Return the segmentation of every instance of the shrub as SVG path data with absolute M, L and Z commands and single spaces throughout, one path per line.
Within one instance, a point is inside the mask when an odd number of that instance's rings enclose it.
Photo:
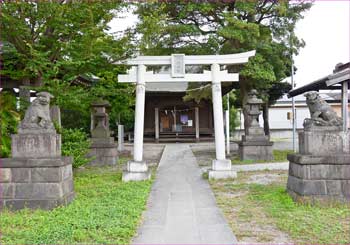
M 85 164 L 89 162 L 91 160 L 90 159 L 86 157 L 90 147 L 90 141 L 89 141 L 86 133 L 81 129 L 64 129 L 64 128 L 59 130 L 62 135 L 62 155 L 67 156 L 73 156 L 74 158 L 73 163 L 73 167 L 76 168 Z
M 20 120 L 20 114 L 16 110 L 16 97 L 12 94 L 8 92 L 1 92 L 0 99 L 0 157 L 4 158 L 6 157 L 10 157 L 11 153 L 11 134 L 16 133 L 18 124 Z

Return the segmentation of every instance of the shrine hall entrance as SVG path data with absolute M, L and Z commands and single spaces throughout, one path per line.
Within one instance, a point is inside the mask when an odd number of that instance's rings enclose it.
M 160 136 L 165 135 L 170 133 L 179 134 L 191 134 L 195 135 L 196 131 L 195 120 L 195 108 L 191 108 L 182 106 L 183 107 L 179 107 L 174 106 L 173 108 L 169 107 L 167 108 L 163 108 L 159 110 L 159 126 Z

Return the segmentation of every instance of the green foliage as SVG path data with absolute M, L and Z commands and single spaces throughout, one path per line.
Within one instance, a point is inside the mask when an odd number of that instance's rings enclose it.
M 116 67 L 113 62 L 129 57 L 133 48 L 130 33 L 120 36 L 109 33 L 109 22 L 126 8 L 126 4 L 119 1 L 109 1 L 105 2 L 97 1 L 90 2 L 80 1 L 2 1 L 1 6 L 1 36 L 3 43 L 2 54 L 4 66 L 1 70 L 0 74 L 15 80 L 25 81 L 26 84 L 35 85 L 35 90 L 47 90 L 55 96 L 53 103 L 59 105 L 62 111 L 62 126 L 69 128 L 82 128 L 89 133 L 90 113 L 90 103 L 97 98 L 108 99 L 114 107 L 110 118 L 114 126 L 117 119 L 129 126 L 133 113 L 128 111 L 133 104 L 132 96 L 133 88 L 129 85 L 117 85 L 117 74 L 125 71 L 125 67 Z M 72 83 L 76 78 L 88 74 L 93 74 L 101 78 L 99 82 L 92 82 L 91 86 L 76 86 Z
M 241 100 L 240 104 L 245 104 L 247 93 L 252 87 L 261 91 L 282 90 L 275 94 L 282 94 L 286 91 L 275 85 L 290 75 L 292 54 L 298 54 L 299 49 L 305 45 L 303 41 L 297 38 L 294 34 L 295 23 L 302 18 L 302 14 L 311 7 L 311 2 L 270 1 L 266 0 L 252 1 L 237 0 L 239 1 L 210 1 L 199 4 L 186 1 L 175 2 L 169 1 L 160 4 L 151 2 L 139 4 L 136 12 L 139 16 L 140 22 L 137 27 L 137 31 L 143 34 L 139 45 L 142 53 L 146 55 L 168 55 L 172 53 L 197 54 L 219 54 L 238 53 L 251 50 L 256 50 L 256 55 L 248 63 L 241 67 L 240 74 L 240 96 L 236 98 Z M 189 91 L 185 98 L 199 100 L 210 94 L 210 87 L 207 87 L 208 92 L 200 91 Z M 238 72 L 240 67 L 227 67 L 232 72 Z M 266 93 L 266 100 L 273 102 L 274 99 L 269 100 L 269 93 Z M 192 86 L 202 86 L 200 83 Z
M 50 211 L 35 210 L 37 211 L 23 210 L 15 212 L 2 211 L 0 222 L 1 235 L 0 244 L 129 244 L 135 232 L 140 220 L 142 212 L 145 208 L 148 195 L 151 187 L 152 181 L 131 182 L 126 183 L 121 181 L 121 173 L 109 168 L 91 168 L 74 174 L 74 183 L 76 194 L 76 198 L 71 204 L 66 207 L 60 207 Z
M 8 92 L 1 92 L 0 95 L 0 157 L 4 158 L 10 156 L 11 152 L 11 134 L 16 133 L 18 124 L 20 120 L 20 114 L 16 110 L 16 97 Z
M 65 128 L 61 129 L 59 133 L 63 134 L 62 135 L 62 155 L 67 156 L 72 156 L 73 158 L 73 167 L 76 168 L 81 166 L 89 162 L 89 158 L 85 157 L 88 152 L 90 147 L 90 142 L 87 137 L 87 135 L 83 130 L 79 129 L 63 129 Z

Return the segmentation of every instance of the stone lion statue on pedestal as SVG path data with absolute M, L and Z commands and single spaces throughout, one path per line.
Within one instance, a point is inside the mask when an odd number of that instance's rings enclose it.
M 342 118 L 338 117 L 336 113 L 330 105 L 319 96 L 318 92 L 314 91 L 311 91 L 304 94 L 306 98 L 306 102 L 310 112 L 311 118 L 308 118 L 304 120 L 304 127 L 319 126 L 338 126 L 336 127 L 342 126 Z
M 37 97 L 31 104 L 27 110 L 23 119 L 19 127 L 19 132 L 23 132 L 24 129 L 26 131 L 31 130 L 54 130 L 54 126 L 51 120 L 50 113 L 50 99 L 54 98 L 54 96 L 47 92 L 39 92 L 38 94 L 37 92 Z

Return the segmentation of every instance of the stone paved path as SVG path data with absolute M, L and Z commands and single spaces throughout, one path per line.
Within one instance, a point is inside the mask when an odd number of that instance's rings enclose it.
M 201 178 L 201 172 L 196 163 L 196 160 L 188 144 L 168 144 L 165 148 L 159 166 L 156 180 L 152 188 L 150 196 L 147 210 L 144 216 L 144 220 L 138 231 L 138 235 L 133 239 L 133 244 L 233 244 L 237 242 L 235 237 L 230 228 L 216 204 L 214 196 L 207 181 Z

